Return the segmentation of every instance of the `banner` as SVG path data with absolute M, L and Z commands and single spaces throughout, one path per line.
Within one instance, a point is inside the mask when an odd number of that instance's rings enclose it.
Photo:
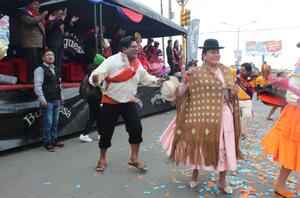
M 75 33 L 69 32 L 65 32 L 64 45 L 64 52 L 67 53 L 73 54 L 75 57 L 78 54 L 84 54 L 83 39 L 84 41 L 84 39 Z
M 197 60 L 198 58 L 198 42 L 199 30 L 199 26 L 200 20 L 198 19 L 193 19 L 190 23 L 187 30 L 187 62 L 185 63 L 188 63 L 192 60 Z
M 261 42 L 251 41 L 250 42 L 246 42 L 246 55 L 251 56 L 256 56 L 269 55 L 273 55 L 277 56 L 281 54 L 282 50 L 282 41 L 265 41 Z

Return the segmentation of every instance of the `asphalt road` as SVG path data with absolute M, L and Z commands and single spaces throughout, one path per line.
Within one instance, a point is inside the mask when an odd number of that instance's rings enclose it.
M 167 157 L 158 141 L 160 135 L 175 115 L 175 110 L 142 119 L 144 131 L 144 141 L 142 145 L 140 154 L 141 158 L 149 167 L 150 171 L 144 175 L 135 169 L 128 167 L 129 153 L 128 137 L 123 124 L 116 128 L 111 148 L 109 152 L 109 157 L 107 167 L 104 174 L 99 174 L 94 170 L 99 156 L 97 140 L 91 143 L 81 143 L 77 137 L 65 139 L 65 148 L 59 149 L 52 153 L 45 151 L 42 147 L 36 146 L 27 150 L 20 149 L 15 151 L 0 155 L 0 198 L 7 198 L 119 198 L 138 198 L 142 197 L 149 198 L 214 197 L 226 197 L 217 189 L 218 174 L 213 172 L 201 172 L 201 183 L 198 188 L 192 189 L 187 188 L 186 184 L 190 179 L 191 170 L 187 167 L 181 166 L 174 166 L 167 162 Z M 267 130 L 272 126 L 273 122 L 264 120 L 270 108 L 255 101 L 255 117 L 247 131 L 248 137 L 241 145 L 246 158 L 239 161 L 239 167 L 237 176 L 227 176 L 234 189 L 234 197 L 273 197 L 272 186 L 273 180 L 278 171 L 278 165 L 272 162 L 272 158 L 263 154 L 259 142 Z M 288 185 L 296 192 L 300 174 L 293 174 Z M 94 131 L 91 135 L 95 140 L 97 135 Z M 277 111 L 275 118 L 279 115 Z

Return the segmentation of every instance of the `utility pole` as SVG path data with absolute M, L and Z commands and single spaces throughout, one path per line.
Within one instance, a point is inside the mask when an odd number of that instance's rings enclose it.
M 164 37 L 162 37 L 162 44 L 163 58 L 164 64 L 165 62 L 165 46 Z M 163 0 L 160 0 L 161 12 L 162 17 L 163 15 Z
M 228 25 L 236 28 L 237 34 L 237 47 L 235 51 L 234 50 L 236 61 L 236 63 L 234 63 L 238 66 L 241 60 L 242 56 L 242 51 L 240 51 L 240 46 L 239 48 L 240 42 L 240 27 L 252 24 L 257 23 L 257 21 L 253 21 L 245 24 L 232 24 L 224 22 L 223 22 L 220 24 L 227 25 Z
M 181 8 L 180 15 L 180 25 L 183 27 L 188 26 L 188 25 L 190 22 L 190 10 L 186 9 L 185 10 L 185 6 L 188 0 L 176 0 L 178 4 L 179 4 Z M 186 63 L 186 41 L 184 35 L 182 35 L 182 64 L 185 65 Z M 185 68 L 184 66 L 183 68 Z
M 169 19 L 172 20 L 173 18 L 172 8 L 172 4 L 171 0 L 169 0 L 168 3 L 169 4 L 168 9 Z M 169 40 L 172 40 L 172 38 L 170 35 Z

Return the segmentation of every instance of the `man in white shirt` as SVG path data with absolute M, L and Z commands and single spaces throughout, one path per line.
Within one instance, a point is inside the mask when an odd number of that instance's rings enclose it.
M 131 156 L 130 161 L 128 164 L 137 168 L 142 171 L 148 171 L 147 167 L 141 162 L 140 162 L 138 157 L 140 144 L 143 140 L 142 135 L 142 126 L 135 104 L 135 96 L 137 92 L 138 84 L 149 85 L 162 83 L 163 79 L 150 75 L 147 72 L 143 67 L 137 58 L 138 49 L 135 39 L 131 36 L 121 38 L 120 43 L 120 52 L 108 58 L 95 70 L 91 73 L 89 80 L 92 85 L 97 86 L 101 86 L 103 94 L 102 98 L 103 106 L 103 131 L 99 143 L 100 153 L 100 157 L 95 171 L 102 172 L 106 169 L 106 152 L 109 147 L 111 147 L 111 141 L 117 119 L 121 115 L 125 123 L 126 129 L 129 135 L 129 142 L 131 145 Z

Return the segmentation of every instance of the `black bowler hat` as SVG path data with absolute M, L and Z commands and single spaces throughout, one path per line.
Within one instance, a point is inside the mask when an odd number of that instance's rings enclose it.
M 199 48 L 204 50 L 217 49 L 222 49 L 225 47 L 219 46 L 219 45 L 218 41 L 215 39 L 207 39 L 204 41 L 204 45 L 197 48 Z

